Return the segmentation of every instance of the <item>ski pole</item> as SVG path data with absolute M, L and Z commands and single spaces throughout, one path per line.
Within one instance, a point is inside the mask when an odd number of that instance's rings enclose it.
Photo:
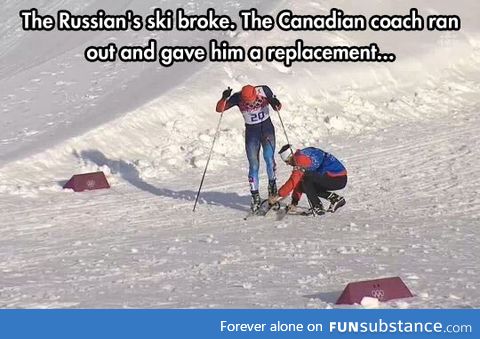
M 279 111 L 278 110 L 274 110 L 276 111 L 278 115 L 284 132 L 286 139 L 288 145 L 290 145 L 290 149 L 293 155 L 293 149 L 292 151 L 291 145 L 289 141 L 285 126 L 284 125 L 284 124 Z M 313 207 L 309 199 L 307 199 L 310 207 L 313 211 Z
M 213 151 L 215 142 L 219 134 L 221 121 L 222 121 L 223 115 L 224 112 L 222 111 L 219 119 L 216 131 L 207 161 L 203 174 L 199 188 L 196 196 L 195 203 L 193 208 L 193 212 L 195 212 L 198 201 L 203 184 L 207 170 Z
M 287 134 L 285 126 L 283 122 L 283 120 L 279 111 L 280 110 L 274 109 L 277 113 L 283 129 L 283 131 L 285 135 L 287 143 L 288 144 L 290 145 L 289 139 Z
M 286 138 L 287 144 L 289 144 L 290 146 L 290 144 L 286 130 L 286 128 L 285 127 L 279 111 L 277 110 L 275 110 L 277 113 L 279 117 L 283 130 L 284 133 Z
M 275 110 L 277 113 L 283 129 L 286 139 L 288 145 L 290 145 L 290 149 L 293 155 L 293 149 L 292 151 L 291 145 L 289 141 L 285 126 L 281 117 L 280 111 L 275 109 Z M 313 207 L 309 199 L 307 199 L 310 207 L 312 210 L 313 212 Z

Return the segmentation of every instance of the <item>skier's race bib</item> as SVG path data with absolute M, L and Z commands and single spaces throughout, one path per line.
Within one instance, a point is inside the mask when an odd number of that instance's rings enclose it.
M 262 122 L 268 119 L 269 117 L 269 111 L 268 106 L 257 113 L 253 112 L 242 112 L 246 124 L 251 125 L 257 124 Z
M 270 114 L 269 109 L 269 104 L 267 98 L 262 96 L 258 96 L 256 100 L 252 104 L 245 103 L 241 103 L 239 106 L 240 110 L 242 113 L 246 124 L 251 125 L 257 124 L 262 122 L 268 119 Z

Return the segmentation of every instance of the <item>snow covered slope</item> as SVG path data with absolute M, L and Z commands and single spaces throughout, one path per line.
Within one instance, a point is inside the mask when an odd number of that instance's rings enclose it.
M 123 14 L 128 8 L 141 15 L 151 14 L 154 8 L 160 6 L 165 9 L 183 7 L 187 14 L 202 13 L 212 6 L 220 13 L 236 14 L 239 4 L 235 2 L 218 3 L 207 1 L 190 2 L 186 3 L 173 0 L 159 2 L 152 0 L 137 2 L 129 0 L 45 1 L 7 1 L 3 6 L 0 28 L 1 36 L 0 67 L 0 90 L 2 102 L 2 120 L 0 128 L 0 165 L 43 150 L 69 138 L 86 132 L 90 129 L 132 110 L 182 83 L 203 66 L 195 63 L 164 68 L 157 64 L 117 63 L 113 64 L 89 63 L 84 60 L 84 49 L 91 45 L 105 45 L 113 41 L 119 46 L 130 44 L 145 44 L 151 38 L 157 39 L 166 45 L 204 45 L 212 38 L 220 38 L 227 33 L 157 32 L 56 32 L 23 32 L 18 12 L 23 9 L 38 8 L 40 14 L 55 15 L 58 10 L 67 9 L 75 14 L 94 13 L 100 8 L 111 14 Z M 257 0 L 241 2 L 248 7 L 269 8 Z
M 149 13 L 159 1 L 68 1 L 6 1 L 0 23 L 0 91 L 2 117 L 0 131 L 0 307 L 330 307 L 346 282 L 399 274 L 417 296 L 411 300 L 389 303 L 384 307 L 476 307 L 480 306 L 478 263 L 480 204 L 479 192 L 480 24 L 476 16 L 480 9 L 477 1 L 422 1 L 421 14 L 459 14 L 462 19 L 462 32 L 385 33 L 357 32 L 301 33 L 305 41 L 312 44 L 361 44 L 376 41 L 383 50 L 395 52 L 399 61 L 393 64 L 295 64 L 291 69 L 275 63 L 182 64 L 167 70 L 156 65 L 89 64 L 82 58 L 85 46 L 115 41 L 119 44 L 144 42 L 153 37 L 167 44 L 203 44 L 213 36 L 246 46 L 294 43 L 299 34 L 276 31 L 232 34 L 188 33 L 21 33 L 17 10 L 37 6 L 43 14 L 65 8 L 77 13 L 90 13 L 101 7 L 113 13 L 131 9 L 141 14 Z M 213 108 L 225 86 L 239 89 L 244 83 L 269 84 L 285 106 L 282 112 L 290 138 L 297 145 L 319 145 L 345 161 L 351 176 L 345 195 L 349 204 L 338 213 L 317 219 L 288 217 L 279 223 L 274 216 L 243 221 L 249 202 L 241 115 L 234 109 L 226 113 L 197 214 L 190 213 L 218 117 Z M 209 7 L 233 15 L 241 8 L 257 7 L 264 13 L 290 8 L 298 13 L 326 13 L 333 6 L 352 13 L 405 13 L 419 1 L 301 1 L 293 2 L 253 1 L 189 2 L 186 9 L 200 13 Z M 103 169 L 112 185 L 112 190 L 80 194 L 61 191 L 61 183 L 75 173 Z M 289 169 L 279 163 L 279 180 L 287 178 Z M 276 115 L 278 146 L 285 141 Z M 162 1 L 162 8 L 175 8 L 180 2 Z

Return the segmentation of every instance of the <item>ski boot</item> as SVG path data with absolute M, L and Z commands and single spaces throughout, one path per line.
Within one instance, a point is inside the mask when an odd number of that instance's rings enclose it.
M 268 195 L 269 199 L 278 196 L 278 191 L 276 183 L 276 180 L 270 180 L 268 186 Z M 272 210 L 276 211 L 280 210 L 281 206 L 279 202 L 277 202 L 271 206 L 269 202 L 269 208 L 274 209 Z
M 318 216 L 323 215 L 325 214 L 325 210 L 321 202 L 319 205 L 313 206 L 307 211 L 303 214 L 310 216 L 310 215 L 314 216 Z
M 261 204 L 262 202 L 258 191 L 254 191 L 252 192 L 251 205 L 251 212 L 254 214 L 258 213 L 261 208 Z
M 330 193 L 330 194 L 327 199 L 329 200 L 330 204 L 330 205 L 327 211 L 333 213 L 339 208 L 345 205 L 346 204 L 346 200 L 342 197 L 335 193 Z
M 270 180 L 268 186 L 268 194 L 269 198 L 274 197 L 278 195 L 277 185 L 276 184 L 276 180 Z

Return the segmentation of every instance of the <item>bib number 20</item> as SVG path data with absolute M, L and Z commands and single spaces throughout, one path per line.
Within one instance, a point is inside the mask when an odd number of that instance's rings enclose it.
M 262 121 L 265 117 L 265 113 L 266 112 L 262 111 L 258 113 L 252 113 L 250 114 L 250 118 L 251 122 L 257 122 Z

